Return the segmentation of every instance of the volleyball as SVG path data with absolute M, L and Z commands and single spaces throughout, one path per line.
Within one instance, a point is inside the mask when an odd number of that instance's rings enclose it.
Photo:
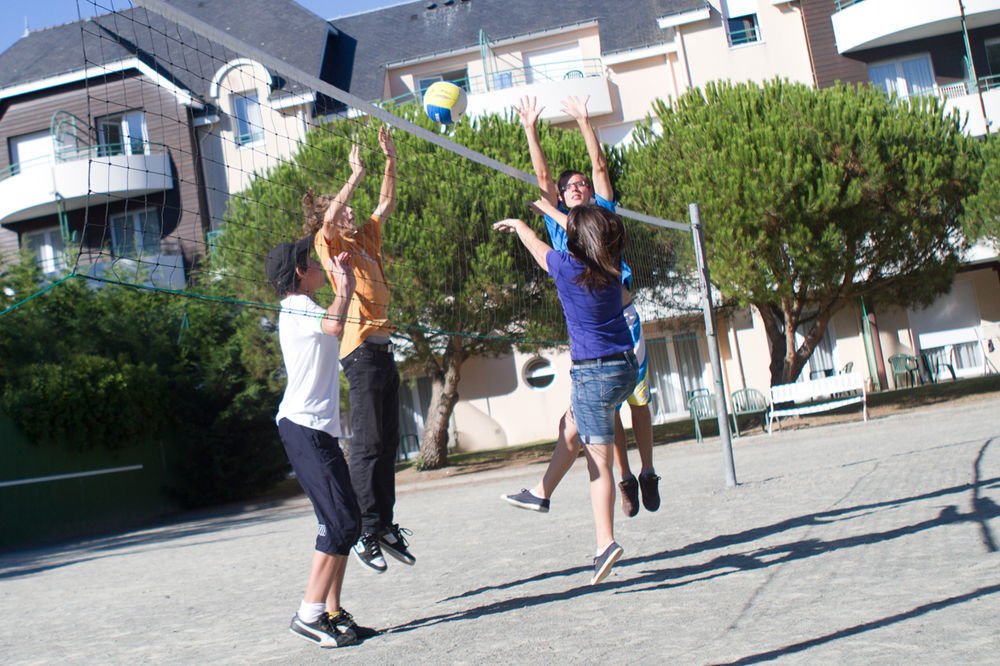
M 467 106 L 467 96 L 465 91 L 457 85 L 449 81 L 439 81 L 432 84 L 426 91 L 424 95 L 424 107 L 427 114 L 434 121 L 445 125 L 449 125 L 459 121 L 464 114 Z

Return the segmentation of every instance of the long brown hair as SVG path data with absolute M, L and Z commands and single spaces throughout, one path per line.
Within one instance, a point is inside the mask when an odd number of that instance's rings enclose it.
M 332 195 L 323 194 L 316 197 L 312 188 L 309 188 L 303 196 L 301 202 L 303 213 L 303 232 L 307 235 L 312 235 L 319 231 L 323 226 L 323 221 L 326 211 L 333 199 Z
M 572 255 L 584 264 L 584 270 L 576 279 L 576 283 L 591 292 L 620 282 L 622 256 L 628 241 L 623 222 L 619 216 L 600 206 L 592 204 L 582 204 L 569 210 L 567 224 L 567 248 Z

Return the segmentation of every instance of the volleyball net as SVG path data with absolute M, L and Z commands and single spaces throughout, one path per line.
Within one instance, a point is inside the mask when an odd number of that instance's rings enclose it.
M 303 194 L 335 194 L 352 174 L 348 154 L 358 145 L 367 173 L 349 201 L 360 224 L 376 209 L 383 186 L 385 160 L 378 138 L 379 126 L 390 125 L 398 156 L 395 175 L 396 207 L 383 228 L 385 277 L 390 291 L 389 317 L 403 339 L 444 339 L 454 335 L 491 340 L 560 345 L 566 340 L 561 311 L 551 281 L 512 236 L 494 231 L 491 224 L 507 216 L 525 218 L 545 240 L 544 224 L 526 205 L 539 196 L 523 132 L 513 113 L 467 118 L 447 128 L 435 124 L 420 109 L 419 90 L 396 101 L 373 102 L 360 99 L 330 83 L 329 30 L 324 22 L 246 18 L 263 24 L 251 39 L 199 18 L 197 2 L 80 0 L 81 85 L 85 91 L 53 115 L 54 172 L 85 168 L 86 192 L 58 193 L 58 216 L 69 275 L 88 279 L 274 311 L 278 298 L 265 277 L 264 259 L 270 248 L 304 235 Z M 626 257 L 633 273 L 633 296 L 642 318 L 649 319 L 699 307 L 676 265 L 678 250 L 691 242 L 687 225 L 633 212 L 621 207 L 631 241 Z M 590 172 L 586 150 L 580 133 L 543 126 L 539 131 L 554 174 L 567 167 Z M 609 158 L 620 171 L 622 154 L 611 150 Z M 626 207 L 629 192 L 617 192 Z

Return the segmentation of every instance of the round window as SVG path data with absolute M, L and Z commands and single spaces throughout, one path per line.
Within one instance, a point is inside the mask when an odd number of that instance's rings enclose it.
M 533 388 L 538 389 L 546 388 L 554 382 L 555 375 L 555 371 L 551 363 L 546 359 L 539 357 L 535 357 L 526 363 L 523 370 L 524 378 L 527 384 Z

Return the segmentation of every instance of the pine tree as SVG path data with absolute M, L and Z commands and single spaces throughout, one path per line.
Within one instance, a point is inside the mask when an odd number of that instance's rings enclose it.
M 961 224 L 964 199 L 976 191 L 981 162 L 973 140 L 963 135 L 958 118 L 944 115 L 937 98 L 916 98 L 908 102 L 892 100 L 873 87 L 838 86 L 822 90 L 777 80 L 763 84 L 715 83 L 688 92 L 670 105 L 658 101 L 655 120 L 641 126 L 629 155 L 624 191 L 636 208 L 681 220 L 690 201 L 700 204 L 712 277 L 724 297 L 743 306 L 752 305 L 763 319 L 770 347 L 772 385 L 795 381 L 835 313 L 862 294 L 867 304 L 889 303 L 901 306 L 926 304 L 949 288 L 965 244 Z M 804 334 L 803 342 L 796 344 L 796 330 Z
M 541 220 L 535 220 L 525 203 L 538 197 L 537 189 L 478 165 L 409 134 L 393 132 L 398 152 L 398 204 L 383 229 L 385 270 L 391 288 L 389 319 L 399 326 L 395 338 L 400 342 L 403 374 L 422 374 L 431 380 L 432 400 L 425 420 L 419 467 L 437 468 L 447 464 L 448 423 L 457 400 L 461 365 L 470 356 L 509 353 L 514 339 L 524 349 L 544 341 L 566 341 L 565 325 L 551 279 L 538 267 L 514 238 L 492 230 L 492 222 L 512 216 L 528 219 L 544 237 Z M 291 161 L 254 180 L 246 192 L 231 198 L 224 231 L 211 260 L 212 290 L 252 302 L 273 303 L 278 299 L 266 282 L 262 258 L 272 246 L 301 235 L 302 219 L 300 199 L 307 188 L 334 194 L 348 177 L 347 155 L 353 141 L 362 144 L 367 176 L 350 201 L 359 220 L 375 209 L 383 167 L 376 137 L 378 124 L 370 119 L 339 119 L 310 132 L 303 147 Z M 518 123 L 495 116 L 471 122 L 465 120 L 451 129 L 453 140 L 520 168 L 530 168 L 523 131 Z M 544 145 L 554 158 L 573 164 L 587 164 L 586 149 L 578 133 L 564 133 L 545 127 L 542 132 Z M 441 131 L 415 107 L 403 107 L 395 111 L 428 129 Z M 316 300 L 327 304 L 333 295 L 321 291 Z M 280 357 L 271 361 L 280 368 Z

